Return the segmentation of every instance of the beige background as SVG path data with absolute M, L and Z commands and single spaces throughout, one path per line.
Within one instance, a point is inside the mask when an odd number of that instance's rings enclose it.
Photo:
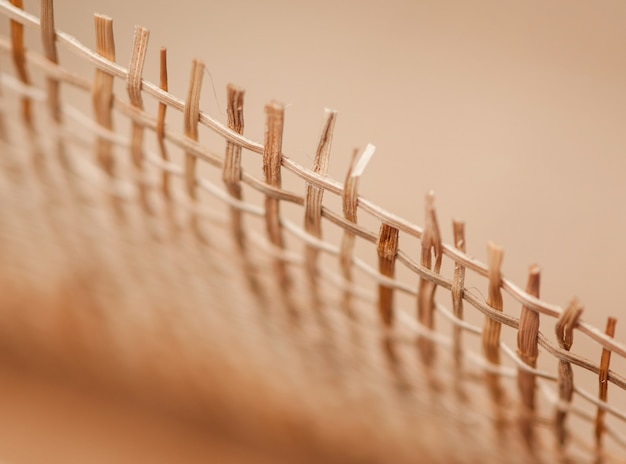
M 217 93 L 213 94 L 210 79 L 206 79 L 201 106 L 222 121 L 225 83 L 234 82 L 246 88 L 246 135 L 260 141 L 263 134 L 263 105 L 273 97 L 288 104 L 284 151 L 301 164 L 310 166 L 325 105 L 340 110 L 330 169 L 333 178 L 343 179 L 353 147 L 374 143 L 379 149 L 361 182 L 361 190 L 368 198 L 421 225 L 424 193 L 432 188 L 437 194 L 438 213 L 447 242 L 451 217 L 462 217 L 468 222 L 468 252 L 485 261 L 485 244 L 490 238 L 505 247 L 504 274 L 523 286 L 528 265 L 536 261 L 544 267 L 543 298 L 562 305 L 577 294 L 587 307 L 585 319 L 602 328 L 607 314 L 622 316 L 621 287 L 626 247 L 621 239 L 626 233 L 623 173 L 626 66 L 626 6 L 621 2 L 528 1 L 380 2 L 218 2 L 56 1 L 57 26 L 93 48 L 93 10 L 108 14 L 114 18 L 119 63 L 127 65 L 134 24 L 140 24 L 151 29 L 150 50 L 144 77 L 157 81 L 157 47 L 167 44 L 170 54 L 170 90 L 178 96 L 185 96 L 191 58 L 198 57 L 207 64 Z M 63 51 L 61 62 L 87 76 L 93 72 L 88 66 Z M 248 167 L 259 169 L 258 155 L 246 153 Z M 200 138 L 209 145 L 218 140 L 204 131 Z M 168 123 L 180 125 L 180 117 L 169 112 Z M 37 12 L 37 1 L 26 2 L 27 10 Z M 588 378 L 585 383 L 594 392 L 596 379 Z M 619 323 L 616 335 L 624 341 L 624 330 Z M 31 33 L 28 39 L 35 49 L 38 40 Z M 405 248 L 418 245 L 407 239 Z M 374 225 L 364 214 L 360 220 Z M 596 359 L 600 352 L 586 353 Z

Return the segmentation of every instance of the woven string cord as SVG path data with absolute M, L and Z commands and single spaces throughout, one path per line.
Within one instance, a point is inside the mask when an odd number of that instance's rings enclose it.
M 274 101 L 265 107 L 267 119 L 264 144 L 243 136 L 243 90 L 228 86 L 228 124 L 221 124 L 198 107 L 204 65 L 198 60 L 193 62 L 187 98 L 179 98 L 168 92 L 165 50 L 161 50 L 161 81 L 158 85 L 142 78 L 143 61 L 148 50 L 148 30 L 137 27 L 129 69 L 116 63 L 110 19 L 96 15 L 97 51 L 91 50 L 66 33 L 55 29 L 52 0 L 41 1 L 41 19 L 23 10 L 20 1 L 0 0 L 0 12 L 12 22 L 11 37 L 0 37 L 0 51 L 13 57 L 14 73 L 0 72 L 0 89 L 15 93 L 21 100 L 23 122 L 32 126 L 36 113 L 31 103 L 43 102 L 61 137 L 91 147 L 96 139 L 97 158 L 80 160 L 76 172 L 122 198 L 139 201 L 149 211 L 149 193 L 157 192 L 196 217 L 229 226 L 241 247 L 248 243 L 274 256 L 276 273 L 287 292 L 290 285 L 287 264 L 304 267 L 313 287 L 321 280 L 342 290 L 347 298 L 358 298 L 377 308 L 381 323 L 391 340 L 402 341 L 399 328 L 406 329 L 418 340 L 424 363 L 432 363 L 436 346 L 451 351 L 459 367 L 465 360 L 483 371 L 497 402 L 500 378 L 517 378 L 525 411 L 555 423 L 560 442 L 568 443 L 563 433 L 567 412 L 595 425 L 595 436 L 585 440 L 571 435 L 568 442 L 582 441 L 590 450 L 608 436 L 626 450 L 626 411 L 607 401 L 606 385 L 626 390 L 626 377 L 609 369 L 610 353 L 626 359 L 626 346 L 607 333 L 584 322 L 574 301 L 567 308 L 545 302 L 538 297 L 539 269 L 532 268 L 527 292 L 500 274 L 500 258 L 496 257 L 487 265 L 467 255 L 462 222 L 454 222 L 455 244 L 441 243 L 432 195 L 427 196 L 427 213 L 424 229 L 358 195 L 358 181 L 374 151 L 372 144 L 356 154 L 344 183 L 326 176 L 335 112 L 328 111 L 312 170 L 301 166 L 282 151 L 283 107 Z M 95 79 L 84 78 L 58 64 L 56 48 L 58 43 L 95 67 Z M 61 101 L 59 87 L 68 85 L 92 95 L 95 117 Z M 575 353 L 571 343 L 575 332 L 593 339 L 603 351 L 602 360 L 591 361 Z M 133 172 L 130 181 L 115 176 L 115 159 L 111 156 L 113 146 L 125 147 L 132 155 Z M 594 373 L 604 386 L 597 396 L 577 386 L 573 381 L 572 366 Z M 264 178 L 258 178 L 240 167 L 243 151 L 263 156 Z M 226 144 L 225 154 L 198 141 L 198 124 L 221 136 Z M 231 213 L 227 220 L 203 205 L 197 190 L 204 191 L 228 205 Z M 24 26 L 41 32 L 44 55 L 23 49 Z M 353 251 L 356 238 L 370 243 L 379 260 L 378 268 L 370 266 Z M 323 218 L 344 230 L 341 245 L 325 241 L 319 226 Z M 280 205 L 284 201 L 303 207 L 304 226 L 281 216 Z M 467 272 L 485 278 L 488 299 L 463 286 Z M 302 194 L 281 187 L 281 168 L 302 179 Z M 559 362 L 558 372 L 547 372 L 536 367 L 538 348 Z M 127 117 L 133 126 L 130 137 L 115 131 L 111 124 L 112 112 Z M 223 186 L 198 175 L 200 163 L 223 170 Z M 422 244 L 420 254 L 398 248 L 398 237 L 404 234 L 419 238 Z M 419 314 L 395 304 L 392 296 L 397 292 L 408 294 L 419 304 Z M 184 131 L 164 124 L 166 109 L 182 112 L 185 119 Z M 483 353 L 462 350 L 462 334 L 482 337 Z M 410 285 L 394 277 L 397 264 L 405 266 L 419 278 L 419 285 Z M 358 211 L 365 211 L 379 221 L 380 233 L 373 232 L 358 224 Z M 516 349 L 499 339 L 502 325 L 520 332 Z M 377 292 L 356 283 L 352 278 L 353 268 L 372 279 L 378 287 Z M 262 232 L 244 228 L 247 214 L 265 219 L 266 230 Z M 557 323 L 557 336 L 538 331 L 540 317 L 553 318 Z M 324 206 L 323 194 L 336 195 L 344 202 L 341 213 Z M 481 328 L 462 319 L 469 309 L 483 313 L 486 322 Z M 432 320 L 436 314 L 453 324 L 453 334 L 439 333 Z M 261 193 L 266 201 L 262 206 L 247 201 L 244 187 Z M 31 69 L 43 73 L 46 79 L 44 88 L 35 87 L 28 74 Z M 184 162 L 178 165 L 168 155 L 168 144 L 184 152 Z M 454 276 L 441 275 L 441 258 L 453 260 Z M 149 114 L 143 107 L 146 96 L 159 103 L 159 114 Z M 340 265 L 322 269 L 319 255 L 332 255 Z M 551 410 L 540 409 L 534 398 L 535 388 L 552 406 Z M 502 310 L 502 291 L 511 296 L 520 305 Z M 159 141 L 159 152 L 151 151 L 142 146 L 149 135 Z M 127 96 L 113 93 L 113 80 L 126 82 Z M 597 416 L 571 402 L 575 395 L 597 411 Z M 287 233 L 305 245 L 304 251 L 288 246 Z M 147 169 L 156 169 L 160 175 L 151 180 L 146 174 Z M 176 189 L 170 178 L 181 178 L 184 188 Z M 501 364 L 500 356 L 510 360 L 514 368 Z M 619 420 L 610 425 L 604 422 L 605 415 Z M 445 299 L 452 302 L 452 310 L 439 303 Z M 71 130 L 71 124 L 78 125 L 84 130 Z

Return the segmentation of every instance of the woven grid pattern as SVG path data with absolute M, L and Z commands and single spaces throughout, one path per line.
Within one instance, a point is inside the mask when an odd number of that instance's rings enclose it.
M 103 180 L 116 196 L 137 199 L 150 213 L 153 190 L 191 212 L 198 219 L 214 216 L 203 205 L 198 191 L 205 191 L 229 205 L 232 233 L 241 247 L 252 246 L 262 248 L 275 257 L 273 272 L 287 295 L 291 288 L 288 263 L 305 267 L 313 291 L 323 279 L 345 291 L 345 297 L 367 300 L 379 312 L 381 328 L 392 338 L 396 324 L 407 326 L 415 333 L 422 362 L 427 366 L 436 364 L 435 353 L 439 346 L 452 352 L 458 367 L 467 359 L 485 372 L 484 380 L 495 404 L 502 402 L 501 377 L 517 378 L 521 419 L 530 438 L 534 415 L 550 418 L 558 441 L 563 447 L 574 441 L 567 428 L 567 415 L 572 412 L 587 421 L 594 432 L 589 439 L 577 439 L 587 448 L 600 450 L 605 436 L 626 449 L 626 411 L 608 401 L 608 386 L 626 389 L 626 378 L 610 369 L 610 354 L 626 358 L 626 346 L 613 338 L 616 319 L 609 318 L 605 332 L 587 324 L 581 319 L 582 305 L 575 299 L 565 308 L 539 300 L 540 270 L 532 266 L 525 290 L 501 276 L 502 249 L 489 243 L 487 265 L 467 255 L 463 222 L 453 223 L 454 244 L 442 243 L 432 194 L 427 195 L 424 227 L 417 226 L 358 195 L 358 182 L 375 150 L 370 144 L 361 152 L 356 152 L 344 183 L 331 179 L 326 175 L 336 113 L 327 109 L 313 168 L 308 169 L 293 161 L 282 149 L 284 107 L 275 101 L 265 107 L 266 127 L 263 144 L 243 136 L 243 90 L 230 85 L 227 94 L 227 125 L 219 122 L 200 109 L 199 103 L 205 69 L 202 61 L 193 61 L 187 96 L 182 99 L 168 93 L 166 50 L 160 50 L 161 74 L 158 85 L 142 78 L 143 65 L 148 49 L 148 30 L 136 27 L 129 68 L 116 64 L 112 19 L 95 15 L 96 51 L 84 46 L 69 35 L 55 29 L 52 0 L 42 0 L 39 18 L 22 10 L 21 0 L 0 0 L 0 12 L 11 20 L 11 37 L 0 39 L 0 50 L 12 56 L 14 74 L 1 73 L 2 92 L 13 92 L 21 97 L 22 120 L 28 128 L 37 125 L 33 102 L 45 102 L 49 116 L 62 135 L 68 119 L 84 127 L 86 140 L 94 147 L 93 162 L 85 162 L 80 173 Z M 93 80 L 78 76 L 57 63 L 57 43 L 94 65 Z M 63 86 L 72 86 L 91 95 L 92 116 L 62 102 Z M 575 353 L 574 332 L 591 338 L 603 349 L 601 359 L 592 362 Z M 577 386 L 573 365 L 598 375 L 599 389 L 596 395 Z M 120 177 L 113 147 L 128 148 L 134 177 L 130 182 Z M 200 124 L 222 137 L 226 145 L 223 154 L 198 142 Z M 241 161 L 244 151 L 262 155 L 263 179 L 242 170 Z M 356 239 L 371 243 L 378 257 L 378 269 L 372 268 L 354 252 Z M 43 56 L 24 49 L 24 26 L 40 31 L 44 52 Z M 409 294 L 415 301 L 417 319 L 394 307 L 395 292 Z M 281 216 L 280 205 L 286 202 L 303 207 L 303 227 Z M 327 220 L 344 230 L 339 245 L 323 240 L 321 222 Z M 281 173 L 284 168 L 302 180 L 302 193 L 282 189 Z M 464 285 L 468 272 L 485 279 L 486 299 Z M 357 222 L 358 211 L 365 211 L 380 221 L 379 232 L 368 231 Z M 537 369 L 539 348 L 559 362 L 553 373 Z M 398 245 L 402 233 L 420 239 L 420 253 L 404 251 Z M 466 351 L 462 344 L 464 332 L 481 337 L 482 353 Z M 353 281 L 355 269 L 377 281 L 377 292 L 368 291 Z M 401 264 L 417 275 L 417 286 L 395 279 L 396 264 Z M 132 125 L 129 137 L 112 128 L 113 114 L 125 115 Z M 199 175 L 200 165 L 222 170 L 222 186 Z M 183 112 L 183 131 L 165 124 L 168 109 Z M 266 231 L 248 230 L 243 223 L 248 214 L 264 219 Z M 510 347 L 500 339 L 503 325 L 517 331 L 517 347 Z M 323 205 L 323 194 L 338 195 L 344 210 L 336 212 Z M 484 316 L 483 327 L 465 322 L 463 314 L 478 309 Z M 556 320 L 556 334 L 545 334 L 539 331 L 540 317 Z M 453 326 L 452 334 L 435 331 L 435 317 L 445 317 Z M 262 193 L 265 203 L 259 205 L 245 201 L 245 188 Z M 46 75 L 46 86 L 38 89 L 30 80 L 31 68 Z M 320 269 L 319 256 L 323 253 L 337 258 L 337 267 Z M 538 412 L 534 395 L 543 394 L 553 408 Z M 144 97 L 158 101 L 157 115 L 144 111 Z M 184 152 L 183 163 L 175 163 L 167 152 L 171 146 Z M 305 245 L 304 252 L 288 246 L 287 233 L 297 238 Z M 450 277 L 441 273 L 443 258 L 453 261 L 454 272 Z M 159 150 L 153 153 L 145 148 L 145 138 L 155 137 Z M 115 95 L 114 81 L 124 81 L 128 95 Z M 514 308 L 504 308 L 503 291 L 519 304 Z M 159 182 L 150 182 L 145 173 L 150 169 L 159 171 Z M 619 419 L 619 427 L 605 424 L 605 415 Z M 578 396 L 588 407 L 584 409 L 571 403 Z M 515 369 L 502 364 L 501 356 L 513 361 Z M 438 302 L 451 301 L 451 310 Z

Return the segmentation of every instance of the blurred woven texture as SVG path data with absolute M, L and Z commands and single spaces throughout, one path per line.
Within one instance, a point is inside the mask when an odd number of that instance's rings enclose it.
M 142 77 L 150 31 L 139 26 L 135 29 L 129 66 L 116 62 L 112 19 L 95 15 L 95 50 L 90 49 L 66 33 L 55 29 L 52 0 L 42 0 L 38 15 L 24 11 L 21 0 L 0 0 L 0 12 L 10 23 L 10 36 L 0 38 L 0 51 L 12 61 L 0 71 L 0 90 L 3 102 L 2 137 L 11 145 L 11 124 L 20 124 L 27 132 L 48 134 L 61 163 L 73 149 L 81 152 L 80 162 L 68 163 L 66 168 L 105 189 L 113 197 L 112 209 L 121 202 L 137 202 L 145 215 L 157 215 L 164 205 L 187 212 L 192 228 L 214 221 L 223 221 L 243 258 L 251 249 L 266 254 L 284 300 L 295 299 L 299 311 L 314 311 L 331 287 L 340 294 L 338 310 L 350 317 L 352 305 L 376 317 L 378 347 L 390 359 L 395 360 L 399 335 L 409 333 L 414 355 L 426 372 L 447 371 L 456 384 L 477 384 L 497 412 L 493 421 L 504 420 L 516 423 L 528 448 L 536 446 L 537 428 L 552 436 L 542 445 L 559 455 L 572 451 L 590 457 L 616 461 L 626 453 L 626 403 L 617 400 L 626 388 L 626 376 L 611 369 L 611 355 L 626 358 L 626 345 L 614 338 L 616 320 L 611 318 L 602 330 L 584 322 L 582 303 L 574 298 L 562 306 L 539 299 L 540 268 L 531 265 L 527 284 L 520 286 L 501 275 L 503 252 L 496 244 L 488 243 L 488 263 L 483 263 L 467 254 L 463 221 L 452 222 L 454 243 L 443 243 L 432 193 L 427 194 L 424 226 L 419 226 L 384 209 L 358 193 L 358 182 L 375 150 L 373 144 L 354 152 L 350 170 L 341 182 L 327 176 L 336 112 L 325 111 L 319 142 L 311 169 L 297 164 L 282 148 L 285 106 L 273 101 L 265 107 L 265 138 L 261 143 L 244 135 L 244 90 L 232 85 L 227 88 L 226 122 L 221 122 L 200 109 L 200 97 L 206 72 L 201 60 L 192 62 L 187 95 L 183 99 L 168 92 L 166 49 L 158 51 L 161 73 L 157 83 Z M 57 47 L 63 47 L 93 67 L 91 76 L 80 76 L 58 61 Z M 262 171 L 257 173 L 242 168 L 243 157 L 262 157 Z M 579 337 L 597 345 L 597 356 L 578 354 Z M 576 380 L 585 370 L 597 379 L 597 390 L 586 388 Z M 380 229 L 371 231 L 358 222 L 362 212 L 376 219 Z M 301 184 L 299 192 L 283 188 L 282 178 L 287 172 Z M 42 53 L 25 48 L 25 37 L 40 35 Z M 280 210 L 289 203 L 302 212 L 299 221 Z M 221 216 L 207 205 L 207 197 L 225 204 Z M 182 128 L 165 122 L 170 111 L 183 118 Z M 421 245 L 411 250 L 398 247 L 404 236 Z M 331 239 L 322 233 L 323 226 L 332 224 L 340 232 Z M 398 294 L 414 305 L 407 312 L 398 306 Z M 203 132 L 212 132 L 211 141 L 222 139 L 223 144 L 203 144 Z M 78 101 L 65 101 L 64 92 L 71 87 Z M 292 296 L 303 283 L 306 296 Z

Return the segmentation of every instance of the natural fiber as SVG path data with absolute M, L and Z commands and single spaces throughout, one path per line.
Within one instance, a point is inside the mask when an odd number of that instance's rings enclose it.
M 193 227 L 211 216 L 202 203 L 207 193 L 227 206 L 230 234 L 245 258 L 245 249 L 262 250 L 272 261 L 272 270 L 282 298 L 294 305 L 295 279 L 291 266 L 304 267 L 312 304 L 299 309 L 315 311 L 315 302 L 325 298 L 322 286 L 339 289 L 344 309 L 357 300 L 376 315 L 383 334 L 383 351 L 399 374 L 397 346 L 409 332 L 415 355 L 429 376 L 438 371 L 454 371 L 457 384 L 474 383 L 487 388 L 496 423 L 507 410 L 517 415 L 529 449 L 537 446 L 537 424 L 546 424 L 557 445 L 554 456 L 576 447 L 589 455 L 611 459 L 626 454 L 626 408 L 611 402 L 610 388 L 626 389 L 626 374 L 610 370 L 611 355 L 626 358 L 626 345 L 614 337 L 616 319 L 610 318 L 605 332 L 583 322 L 581 305 L 576 299 L 565 308 L 539 299 L 540 269 L 532 265 L 526 290 L 502 276 L 503 249 L 489 242 L 487 265 L 468 255 L 463 221 L 453 222 L 454 244 L 443 243 L 432 193 L 426 195 L 426 216 L 423 228 L 378 206 L 375 202 L 358 195 L 358 182 L 375 150 L 373 144 L 355 153 L 344 183 L 327 176 L 336 112 L 327 109 L 311 170 L 298 164 L 283 151 L 284 105 L 273 101 L 265 107 L 265 136 L 262 144 L 244 136 L 244 90 L 230 84 L 227 90 L 227 123 L 221 123 L 199 108 L 205 66 L 199 59 L 192 62 L 187 95 L 184 99 L 169 93 L 166 50 L 160 49 L 160 81 L 155 84 L 143 77 L 143 64 L 148 53 L 148 29 L 136 27 L 129 68 L 117 64 L 111 18 L 95 15 L 95 50 L 91 50 L 63 31 L 55 30 L 52 0 L 41 1 L 41 19 L 24 11 L 21 0 L 0 0 L 0 13 L 11 20 L 11 37 L 0 37 L 0 52 L 10 54 L 14 66 L 12 73 L 2 69 L 0 87 L 4 99 L 10 94 L 19 96 L 22 125 L 37 127 L 37 103 L 45 102 L 48 116 L 64 139 L 73 136 L 65 129 L 66 121 L 80 124 L 88 135 L 93 153 L 89 166 L 105 171 L 112 195 L 125 201 L 138 201 L 148 215 L 159 202 L 191 212 Z M 57 43 L 94 67 L 93 80 L 73 73 L 58 62 Z M 69 85 L 91 96 L 92 115 L 64 103 L 62 89 Z M 585 336 L 603 350 L 599 359 L 589 360 L 578 353 L 573 339 Z M 25 27 L 41 30 L 43 56 L 24 47 Z M 598 377 L 599 394 L 583 390 L 576 382 L 577 370 L 590 372 Z M 262 156 L 263 176 L 242 169 L 242 157 Z M 282 175 L 285 170 L 301 179 L 301 192 L 283 189 Z M 118 146 L 128 147 L 132 171 L 131 182 L 114 149 Z M 288 202 L 302 210 L 302 226 L 289 219 L 280 208 Z M 328 242 L 322 233 L 325 222 L 341 228 L 340 243 Z M 222 138 L 225 146 L 205 146 L 199 132 L 208 129 Z M 367 212 L 379 222 L 378 233 L 367 229 L 358 222 L 359 212 Z M 354 246 L 363 241 L 378 259 L 378 268 L 372 267 Z M 166 115 L 173 110 L 183 112 L 183 130 L 166 124 Z M 114 116 L 128 118 L 132 128 L 128 138 L 114 127 Z M 487 298 L 465 284 L 470 274 L 483 280 Z M 586 431 L 570 433 L 568 418 L 571 414 L 583 418 Z M 407 313 L 400 310 L 394 297 L 401 292 L 415 304 Z M 203 169 L 221 170 L 222 186 L 202 176 Z M 402 249 L 403 235 L 420 239 L 421 249 Z M 503 330 L 517 330 L 517 346 L 511 348 L 502 337 Z M 341 201 L 342 211 L 334 211 L 324 200 L 326 195 L 336 195 Z M 481 337 L 483 351 L 473 351 L 464 335 Z M 413 280 L 395 278 L 400 264 L 412 272 Z M 466 321 L 469 312 L 483 315 L 482 328 Z M 375 281 L 377 293 L 360 284 L 357 274 Z M 263 196 L 262 205 L 247 200 L 247 189 Z M 45 86 L 38 88 L 30 77 L 34 72 L 43 74 Z M 148 98 L 159 104 L 156 116 L 145 111 Z M 540 356 L 552 358 L 549 371 L 537 367 Z M 124 81 L 127 95 L 114 93 L 115 81 Z M 148 137 L 157 141 L 158 154 L 145 148 Z M 547 321 L 556 324 L 556 335 L 541 331 Z M 436 323 L 439 318 L 452 324 L 450 333 Z M 453 363 L 446 365 L 439 353 L 450 353 Z M 514 377 L 517 390 L 511 390 L 504 381 Z M 445 261 L 452 264 L 453 274 L 444 275 Z M 506 308 L 504 295 L 512 297 L 516 304 Z M 176 150 L 184 154 L 181 163 L 171 154 Z M 260 217 L 265 227 L 259 227 L 252 219 Z M 157 181 L 151 180 L 150 173 L 156 173 Z M 322 258 L 329 255 L 336 264 Z

